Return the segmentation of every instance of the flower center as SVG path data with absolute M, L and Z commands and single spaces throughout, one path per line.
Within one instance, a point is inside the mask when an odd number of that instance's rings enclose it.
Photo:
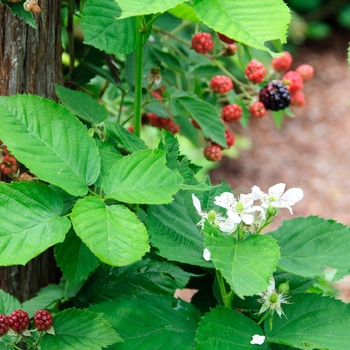
M 216 216 L 216 212 L 214 210 L 210 210 L 208 213 L 208 221 L 211 223 L 215 222 Z
M 278 294 L 275 292 L 273 292 L 270 296 L 269 300 L 271 304 L 275 304 L 278 300 Z
M 241 202 L 237 202 L 236 207 L 236 211 L 239 213 L 243 211 L 244 209 L 244 204 Z
M 278 199 L 273 195 L 270 195 L 272 196 L 269 196 L 268 201 L 270 202 L 274 202 Z

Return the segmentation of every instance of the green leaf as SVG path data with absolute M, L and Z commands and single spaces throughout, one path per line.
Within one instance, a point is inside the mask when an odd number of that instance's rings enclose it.
M 200 99 L 194 94 L 185 94 L 181 92 L 175 93 L 172 96 L 172 98 L 176 99 L 180 104 L 200 126 L 202 130 L 205 137 L 210 139 L 214 142 L 224 147 L 227 147 L 225 132 L 225 128 L 224 124 L 220 121 L 220 113 L 216 110 L 214 106 Z
M 278 244 L 281 248 L 281 258 L 277 265 L 282 270 L 306 277 L 313 277 L 322 275 L 324 267 L 328 267 L 337 269 L 335 280 L 341 279 L 345 275 L 349 274 L 349 266 L 348 262 L 350 247 L 349 232 L 349 228 L 332 220 L 328 220 L 313 216 L 308 217 L 302 217 L 287 221 L 283 221 L 282 226 L 274 231 L 267 234 L 276 239 Z
M 71 229 L 66 236 L 66 238 L 63 243 L 57 244 L 55 247 L 55 256 L 57 264 L 65 277 L 73 288 L 77 287 L 81 282 L 87 279 L 90 274 L 94 271 L 98 264 L 99 260 L 75 233 L 73 229 Z
M 17 95 L 9 97 L 0 97 L 0 138 L 8 147 L 17 159 L 41 179 L 62 188 L 67 192 L 73 195 L 85 195 L 88 191 L 87 187 L 95 182 L 99 174 L 100 163 L 97 148 L 93 140 L 88 135 L 87 129 L 78 121 L 74 115 L 61 105 L 55 103 L 54 101 L 31 95 Z
M 153 55 L 159 60 L 161 64 L 166 66 L 170 69 L 184 75 L 184 73 L 179 60 L 176 56 L 170 53 L 162 51 L 154 47 L 153 50 Z
M 348 349 L 350 338 L 348 327 L 350 320 L 350 305 L 318 294 L 307 294 L 301 293 L 293 296 L 290 300 L 290 304 L 282 306 L 286 317 L 274 317 L 272 330 L 266 321 L 265 326 L 268 342 L 288 345 L 300 349 L 329 349 L 344 350 Z
M 168 10 L 168 12 L 177 17 L 188 20 L 192 22 L 201 22 L 199 18 L 197 16 L 195 11 L 193 7 L 190 3 L 182 3 L 173 8 Z
M 36 296 L 28 300 L 23 303 L 23 307 L 28 313 L 30 318 L 32 318 L 37 310 L 44 309 L 50 309 L 56 306 L 57 303 L 65 298 L 62 287 L 58 285 L 48 285 L 47 287 L 43 288 L 38 292 Z
M 194 0 L 194 7 L 198 18 L 205 24 L 216 31 L 247 45 L 273 53 L 263 44 L 267 41 L 276 39 L 280 39 L 282 43 L 286 42 L 287 27 L 291 17 L 290 12 L 286 4 L 281 0 L 265 0 L 263 3 L 259 0 L 246 0 L 243 2 L 240 0 Z
M 257 349 L 262 350 L 267 349 L 264 344 L 261 346 L 249 344 L 254 334 L 263 335 L 263 331 L 254 321 L 240 313 L 232 309 L 220 307 L 216 307 L 215 309 L 211 309 L 209 313 L 205 314 L 200 323 L 197 332 L 196 340 L 198 341 L 198 346 L 195 350 L 240 350 Z
M 136 47 L 136 18 L 129 18 L 121 20 L 121 10 L 117 3 L 113 0 L 90 0 L 84 5 L 83 15 L 81 21 L 82 30 L 84 35 L 84 42 L 110 54 L 126 54 L 135 51 Z
M 19 182 L 14 182 L 10 184 L 0 183 L 0 266 L 6 266 L 20 264 L 24 265 L 31 259 L 38 255 L 54 244 L 63 241 L 64 237 L 70 226 L 70 221 L 64 217 L 60 217 L 63 207 L 62 202 L 58 195 L 46 185 L 37 183 Z
M 163 13 L 168 10 L 186 1 L 184 0 L 145 0 L 141 1 L 119 0 L 115 0 L 122 9 L 122 14 L 120 18 L 124 18 L 129 17 L 145 15 L 150 14 Z
M 108 113 L 105 107 L 97 102 L 96 100 L 86 93 L 65 88 L 59 85 L 55 85 L 56 93 L 59 98 L 61 103 L 69 110 L 83 120 L 88 122 L 92 124 L 100 124 L 108 118 Z
M 1 0 L 0 3 L 9 7 L 14 15 L 17 16 L 23 20 L 30 26 L 35 29 L 36 29 L 36 23 L 34 17 L 32 13 L 24 10 L 23 6 L 23 2 L 16 3 L 12 3 L 4 0 Z
M 52 335 L 45 333 L 40 342 L 40 346 L 42 350 L 74 350 L 78 349 L 91 350 L 99 350 L 105 347 L 122 341 L 115 330 L 104 320 L 100 314 L 85 310 L 71 309 L 67 309 L 54 316 L 53 323 L 55 335 Z
M 227 282 L 238 296 L 242 298 L 256 294 L 266 289 L 269 284 L 269 279 L 276 268 L 277 263 L 280 256 L 279 252 L 279 248 L 274 239 L 264 235 L 251 235 L 246 239 L 237 243 L 234 237 L 226 235 L 212 229 L 205 225 L 205 230 L 204 235 L 206 248 L 208 248 L 211 254 L 211 258 L 217 270 L 221 272 Z
M 272 113 L 273 119 L 277 129 L 280 130 L 282 125 L 284 114 L 284 110 L 280 110 L 278 111 L 272 111 Z
M 142 140 L 127 130 L 122 126 L 118 124 L 112 123 L 106 123 L 106 131 L 111 138 L 118 144 L 122 147 L 129 152 L 135 152 L 141 150 L 147 149 L 147 147 L 143 140 Z
M 11 295 L 0 289 L 0 314 L 4 314 L 8 315 L 13 311 L 21 308 L 22 307 L 20 303 L 16 298 Z
M 141 259 L 144 254 L 149 250 L 147 233 L 145 227 L 129 209 L 122 205 L 116 205 L 106 206 L 104 202 L 98 198 L 94 197 L 87 197 L 78 201 L 73 209 L 71 217 L 75 231 L 82 240 L 100 260 L 110 265 L 119 266 L 127 265 Z
M 117 161 L 113 168 L 106 175 L 104 179 L 102 188 L 109 198 L 113 198 L 126 203 L 153 204 L 159 204 L 171 202 L 173 200 L 172 195 L 178 191 L 183 180 L 180 174 L 176 171 L 172 171 L 165 166 L 166 159 L 165 152 L 158 150 L 146 150 L 136 152 Z
M 157 254 L 171 260 L 201 266 L 212 267 L 212 263 L 208 262 L 203 259 L 203 253 L 204 247 L 203 236 L 187 211 L 185 205 L 185 200 L 186 194 L 182 191 L 174 196 L 174 201 L 168 205 L 154 206 L 149 206 L 148 211 L 147 226 L 151 244 L 158 249 Z M 193 212 L 196 212 L 193 206 Z M 200 220 L 199 215 L 197 222 Z
M 91 306 L 91 310 L 95 312 L 102 312 L 106 318 L 119 333 L 125 342 L 117 345 L 116 349 L 124 350 L 139 349 L 145 350 L 164 349 L 169 350 L 190 349 L 194 349 L 196 343 L 194 339 L 200 313 L 194 306 L 183 301 L 169 296 L 160 296 L 155 294 L 153 295 L 139 295 L 136 297 L 121 297 L 111 301 L 98 305 Z

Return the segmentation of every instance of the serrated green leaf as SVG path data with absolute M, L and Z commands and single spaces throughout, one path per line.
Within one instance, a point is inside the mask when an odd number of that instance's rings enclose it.
M 4 5 L 8 6 L 11 10 L 12 13 L 22 19 L 26 23 L 33 28 L 36 29 L 36 23 L 34 17 L 32 13 L 24 10 L 23 3 L 24 2 L 14 3 L 2 0 L 0 2 Z
M 31 259 L 38 255 L 54 244 L 63 241 L 64 237 L 70 226 L 70 221 L 64 217 L 60 217 L 63 207 L 61 200 L 57 194 L 47 186 L 39 183 L 18 182 L 14 182 L 10 184 L 0 183 L 0 266 L 6 266 L 20 264 L 25 264 Z
M 217 307 L 213 309 L 202 318 L 197 331 L 196 339 L 198 343 L 196 350 L 242 350 L 257 349 L 262 350 L 267 349 L 266 344 L 260 346 L 256 345 L 251 345 L 250 342 L 254 334 L 263 335 L 263 331 L 254 321 L 235 310 L 221 307 Z
M 173 200 L 172 195 L 178 191 L 183 180 L 180 174 L 176 171 L 172 171 L 165 166 L 166 159 L 165 152 L 158 150 L 146 150 L 136 152 L 117 161 L 114 167 L 105 176 L 102 187 L 107 196 L 127 203 L 152 204 L 159 204 L 171 202 Z
M 89 0 L 84 7 L 81 23 L 82 29 L 84 36 L 84 42 L 108 53 L 113 54 L 126 54 L 136 50 L 136 18 L 121 19 L 121 10 L 117 3 L 113 0 Z
M 275 125 L 278 130 L 280 130 L 282 125 L 284 114 L 284 110 L 280 110 L 278 111 L 272 111 L 272 114 Z
M 122 10 L 122 14 L 120 18 L 125 18 L 134 16 L 138 16 L 150 14 L 163 13 L 168 10 L 186 1 L 184 0 L 143 0 L 142 2 L 138 1 L 122 0 L 116 0 L 116 1 Z
M 139 349 L 146 350 L 162 349 L 173 350 L 185 350 L 194 349 L 196 343 L 194 339 L 200 313 L 194 306 L 183 301 L 169 296 L 161 296 L 155 294 L 151 295 L 139 295 L 136 297 L 121 297 L 111 301 L 99 305 L 95 305 L 90 309 L 95 312 L 102 312 L 106 318 L 119 333 L 125 342 L 118 344 L 117 348 L 121 350 L 135 350 Z
M 31 95 L 18 95 L 7 97 L 0 97 L 0 139 L 4 142 L 19 161 L 29 168 L 31 172 L 43 180 L 60 187 L 72 195 L 85 195 L 88 191 L 87 187 L 95 182 L 99 174 L 100 163 L 97 148 L 93 140 L 88 135 L 87 129 L 78 121 L 74 115 L 61 105 L 55 103 L 54 101 Z
M 69 282 L 71 287 L 75 288 L 83 281 L 87 279 L 89 275 L 93 272 L 99 263 L 99 260 L 75 233 L 73 229 L 71 229 L 66 236 L 64 242 L 56 245 L 55 248 L 55 255 L 56 261 L 64 276 Z
M 34 316 L 35 312 L 41 309 L 50 309 L 56 305 L 60 301 L 65 298 L 62 287 L 58 285 L 49 285 L 43 288 L 38 292 L 36 296 L 24 302 L 23 305 L 24 310 L 28 312 L 30 319 Z
M 92 124 L 100 124 L 108 118 L 108 113 L 105 107 L 97 102 L 96 100 L 86 93 L 79 91 L 71 90 L 59 85 L 55 85 L 56 93 L 59 98 L 61 103 L 69 110 L 80 118 Z
M 182 69 L 181 64 L 178 58 L 174 55 L 170 53 L 162 51 L 154 47 L 153 50 L 153 54 L 159 60 L 161 64 L 166 66 L 173 71 L 175 71 L 181 74 L 185 74 L 184 73 Z
M 194 9 L 190 2 L 187 3 L 184 3 L 180 4 L 173 8 L 168 10 L 168 12 L 177 17 L 188 20 L 192 22 L 201 22 L 199 18 L 198 18 Z
M 0 314 L 4 314 L 8 315 L 13 311 L 21 308 L 22 307 L 20 302 L 14 297 L 11 295 L 0 289 Z
M 222 146 L 227 148 L 226 138 L 225 133 L 225 126 L 220 120 L 219 116 L 220 116 L 219 112 L 210 104 L 200 99 L 193 94 L 187 94 L 180 92 L 172 94 L 172 98 L 176 99 L 180 104 L 191 116 L 200 126 L 202 130 L 205 137 L 210 139 L 214 142 Z
M 203 237 L 195 223 L 192 220 L 185 208 L 185 194 L 181 192 L 174 196 L 174 201 L 168 205 L 154 206 L 149 206 L 148 211 L 147 226 L 151 244 L 158 249 L 157 254 L 171 260 L 201 266 L 212 267 L 211 263 L 204 260 L 203 255 L 204 246 Z M 201 219 L 198 217 L 197 222 Z M 195 212 L 194 207 L 192 212 Z
M 286 317 L 274 317 L 272 331 L 267 321 L 265 324 L 265 331 L 269 342 L 273 343 L 284 344 L 300 349 L 324 349 L 347 350 L 349 346 L 350 336 L 348 329 L 348 325 L 350 321 L 350 305 L 341 302 L 328 297 L 324 297 L 318 294 L 307 294 L 301 293 L 293 296 L 290 300 L 290 304 L 282 306 Z
M 313 216 L 308 217 L 302 217 L 287 221 L 283 221 L 282 225 L 275 231 L 267 234 L 276 239 L 278 244 L 281 248 L 281 258 L 278 263 L 278 267 L 283 270 L 302 276 L 309 277 L 322 276 L 324 267 L 328 267 L 337 269 L 335 280 L 341 279 L 345 275 L 349 274 L 349 266 L 348 262 L 350 247 L 349 233 L 349 228 L 332 220 L 328 220 Z
M 43 336 L 40 342 L 40 346 L 42 350 L 75 350 L 79 349 L 90 350 L 100 350 L 105 347 L 122 341 L 115 330 L 103 319 L 101 314 L 85 310 L 71 309 L 67 309 L 54 316 L 53 323 L 55 335 L 51 335 L 47 333 Z
M 107 123 L 105 127 L 106 127 L 106 131 L 111 138 L 118 144 L 122 147 L 129 152 L 135 152 L 141 150 L 147 149 L 147 147 L 143 140 L 142 140 L 127 130 L 122 126 L 118 124 L 112 123 Z
M 110 265 L 117 266 L 122 266 L 127 265 L 141 259 L 144 254 L 149 250 L 148 241 L 148 236 L 145 227 L 129 209 L 122 205 L 116 205 L 106 206 L 104 202 L 98 198 L 94 197 L 87 197 L 78 201 L 73 209 L 71 217 L 73 224 L 76 233 L 97 257 L 102 261 Z
M 282 43 L 286 43 L 287 28 L 291 18 L 289 9 L 285 3 L 281 0 L 266 0 L 262 2 L 259 0 L 246 0 L 243 2 L 239 0 L 194 0 L 194 7 L 198 18 L 205 24 L 216 31 L 244 44 L 269 52 L 275 56 L 264 44 L 268 40 L 280 39 Z
M 269 279 L 275 269 L 280 256 L 279 252 L 279 248 L 275 240 L 270 237 L 263 235 L 251 235 L 246 239 L 237 243 L 234 237 L 215 231 L 210 226 L 205 226 L 204 238 L 206 248 L 210 250 L 212 260 L 217 270 L 220 270 L 226 281 L 240 298 L 253 295 L 266 289 L 269 284 Z

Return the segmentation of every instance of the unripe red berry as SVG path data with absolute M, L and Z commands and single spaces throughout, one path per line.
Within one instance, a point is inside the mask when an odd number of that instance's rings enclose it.
M 224 106 L 221 111 L 222 116 L 225 121 L 227 122 L 238 121 L 241 117 L 242 119 L 242 107 L 237 104 L 230 104 L 225 106 Z
M 4 314 L 0 314 L 0 337 L 4 334 L 6 334 L 9 328 L 9 326 L 8 317 Z
M 35 312 L 34 317 L 34 321 L 36 326 L 38 330 L 48 330 L 52 325 L 52 316 L 50 312 L 46 310 L 39 310 Z
M 216 76 L 212 78 L 209 85 L 214 92 L 220 93 L 222 94 L 227 92 L 233 89 L 233 85 L 232 81 L 229 77 L 225 76 Z
M 18 333 L 20 333 L 26 329 L 29 323 L 29 320 L 28 313 L 22 310 L 15 310 L 8 316 L 8 320 L 9 326 L 12 330 Z
M 229 149 L 233 146 L 235 142 L 235 138 L 231 130 L 230 129 L 226 129 L 225 131 L 227 146 L 228 150 Z
M 284 51 L 284 55 L 273 59 L 272 62 L 273 67 L 276 71 L 280 72 L 287 71 L 291 67 L 293 59 L 290 53 L 286 51 Z
M 306 100 L 305 95 L 302 91 L 299 90 L 291 94 L 290 99 L 290 103 L 292 106 L 301 107 L 305 105 L 306 104 Z
M 214 45 L 211 34 L 207 33 L 196 33 L 192 38 L 191 46 L 197 53 L 204 54 L 208 53 L 213 49 Z
M 134 127 L 135 126 L 131 125 L 126 128 L 129 132 L 134 133 Z
M 191 118 L 190 120 L 194 127 L 198 129 L 201 129 L 200 125 L 197 123 L 195 119 Z
M 232 39 L 223 34 L 219 33 L 218 32 L 219 39 L 223 42 L 227 44 L 233 44 L 235 41 Z
M 228 56 L 229 57 L 235 55 L 238 49 L 236 44 L 230 44 L 226 46 L 225 50 L 222 55 L 224 56 Z
M 205 148 L 204 151 L 204 155 L 206 159 L 210 161 L 217 162 L 221 160 L 222 156 L 221 150 L 220 146 L 213 144 L 215 145 L 210 145 Z
M 300 75 L 304 83 L 312 79 L 314 75 L 314 69 L 311 65 L 305 64 L 301 64 L 303 65 L 298 66 L 295 71 Z
M 259 101 L 255 101 L 250 109 L 251 114 L 255 117 L 257 118 L 261 118 L 261 117 L 265 116 L 266 112 L 266 109 L 263 103 Z
M 255 84 L 261 83 L 263 80 L 265 76 L 266 72 L 264 65 L 262 63 L 255 60 L 251 60 L 248 64 L 246 68 L 245 73 L 248 79 Z
M 297 91 L 302 89 L 303 85 L 303 81 L 300 75 L 295 71 L 291 71 L 293 70 L 289 71 L 282 77 L 283 82 L 287 87 L 290 93 L 293 93 Z

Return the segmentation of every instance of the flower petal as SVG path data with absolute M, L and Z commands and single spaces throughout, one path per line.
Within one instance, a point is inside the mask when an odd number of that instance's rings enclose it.
M 255 218 L 254 215 L 246 213 L 245 213 L 241 214 L 241 216 L 242 220 L 245 224 L 250 225 L 253 223 Z
M 288 190 L 287 190 L 278 201 L 280 203 L 285 203 L 287 207 L 293 205 L 302 199 L 304 195 L 303 192 L 303 190 L 299 188 L 292 188 Z
M 252 193 L 254 200 L 257 200 L 261 198 L 261 196 L 263 193 L 258 186 L 254 185 L 252 188 Z
M 273 196 L 277 198 L 281 197 L 284 191 L 286 184 L 282 183 L 279 183 L 269 188 L 268 193 L 269 196 Z
M 263 344 L 265 340 L 265 336 L 260 336 L 262 335 L 255 334 L 255 336 L 254 334 L 250 343 L 251 344 L 261 345 Z
M 242 220 L 239 214 L 236 212 L 232 210 L 228 210 L 227 213 L 228 216 L 231 222 L 235 224 L 239 224 Z
M 236 203 L 236 200 L 233 194 L 229 192 L 225 192 L 220 195 L 221 196 L 216 196 L 215 199 L 214 204 L 215 204 L 222 207 L 226 209 L 228 209 L 232 207 L 232 205 Z
M 252 193 L 246 195 L 245 194 L 241 194 L 240 196 L 240 200 L 239 201 L 243 203 L 245 209 L 246 208 L 251 207 L 254 201 L 254 198 Z
M 198 198 L 193 194 L 192 193 L 192 198 L 193 204 L 197 212 L 197 213 L 201 215 L 202 211 L 201 210 L 201 204 Z
M 210 252 L 206 247 L 203 252 L 203 256 L 204 260 L 209 261 L 211 260 L 211 254 Z

